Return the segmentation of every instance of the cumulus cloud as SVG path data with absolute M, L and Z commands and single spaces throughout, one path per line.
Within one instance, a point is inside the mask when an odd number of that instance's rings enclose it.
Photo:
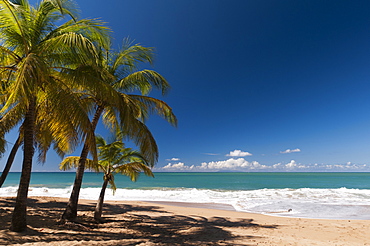
M 284 151 L 279 152 L 283 154 L 290 153 L 300 152 L 302 151 L 298 148 L 294 149 L 287 149 Z
M 295 160 L 292 160 L 284 166 L 287 168 L 295 168 L 300 166 L 296 163 L 296 161 Z
M 304 165 L 300 163 L 298 163 L 294 160 L 289 161 L 291 162 L 285 164 L 283 163 L 279 163 L 272 165 L 272 168 L 276 171 L 307 171 L 311 169 L 312 169 L 312 171 L 318 167 L 317 164 L 313 165 L 310 164 Z
M 177 171 L 192 170 L 194 167 L 194 165 L 190 166 L 188 166 L 181 162 L 174 164 L 170 163 L 169 162 L 166 166 L 162 167 L 162 169 L 172 171 Z
M 234 157 L 239 157 L 252 156 L 252 154 L 248 152 L 240 151 L 242 150 L 233 150 L 235 151 L 230 151 L 230 153 L 225 156 L 229 156 Z
M 314 171 L 312 172 L 318 171 L 316 172 L 325 171 L 339 171 L 337 172 L 346 171 L 364 171 L 369 172 L 370 170 L 370 165 L 368 164 L 356 164 L 349 162 L 342 164 L 325 164 L 323 163 L 305 164 L 298 163 L 294 160 L 292 160 L 288 163 L 278 163 L 271 166 L 273 170 L 278 171 L 289 171 L 287 172 L 296 171 Z
M 358 164 L 350 162 L 346 162 L 334 164 L 315 163 L 313 164 L 303 164 L 298 162 L 294 160 L 290 160 L 289 162 L 282 162 L 271 165 L 262 164 L 257 161 L 248 161 L 241 157 L 239 158 L 230 158 L 226 160 L 216 161 L 204 162 L 198 165 L 187 165 L 183 162 L 173 163 L 169 163 L 163 167 L 158 167 L 154 168 L 154 171 L 177 172 L 208 172 L 227 171 L 250 172 L 256 172 L 260 171 L 269 172 L 307 172 L 311 171 L 313 172 L 318 171 L 316 172 L 335 171 L 342 172 L 357 171 L 363 171 L 370 172 L 370 164 Z
M 168 161 L 179 161 L 181 159 L 179 158 L 173 158 L 169 159 L 165 159 Z
M 189 166 L 182 162 L 171 164 L 173 163 L 169 163 L 165 166 L 161 168 L 155 168 L 154 171 L 169 171 L 174 172 L 178 171 L 201 172 L 227 171 L 254 171 L 259 170 L 268 169 L 268 166 L 262 165 L 256 161 L 249 162 L 243 158 L 231 158 L 227 160 L 219 161 L 204 162 L 199 165 L 193 165 Z
M 235 158 L 230 158 L 230 159 L 223 161 L 214 161 L 206 163 L 207 162 L 202 163 L 199 167 L 200 169 L 207 170 L 228 170 L 255 169 L 261 169 L 265 167 L 265 166 L 260 164 L 256 161 L 250 162 L 247 161 L 243 158 L 233 159 Z

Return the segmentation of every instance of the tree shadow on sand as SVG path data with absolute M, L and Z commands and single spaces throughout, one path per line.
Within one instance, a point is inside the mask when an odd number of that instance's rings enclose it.
M 232 220 L 221 217 L 214 217 L 208 218 L 200 216 L 188 216 L 178 215 L 165 211 L 159 206 L 134 206 L 122 204 L 105 204 L 103 213 L 104 223 L 96 224 L 93 219 L 94 204 L 79 205 L 78 220 L 74 223 L 57 224 L 67 203 L 41 198 L 28 200 L 28 222 L 29 226 L 27 231 L 22 233 L 15 233 L 8 230 L 10 224 L 12 208 L 14 202 L 14 198 L 0 198 L 0 245 L 17 244 L 41 242 L 47 243 L 63 241 L 67 245 L 72 245 L 87 241 L 86 245 L 130 245 L 179 245 L 183 246 L 198 245 L 248 245 L 257 236 L 231 233 L 233 229 L 243 230 L 249 228 L 256 230 L 263 228 L 275 229 L 277 225 L 262 225 L 254 223 L 252 219 L 242 219 Z M 238 244 L 227 242 L 236 239 L 244 244 Z

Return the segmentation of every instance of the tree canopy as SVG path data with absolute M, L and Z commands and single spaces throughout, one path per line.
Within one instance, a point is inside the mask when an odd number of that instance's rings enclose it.
M 95 141 L 95 133 L 96 125 L 101 116 L 110 130 L 122 132 L 122 136 L 135 142 L 151 167 L 158 159 L 158 151 L 154 138 L 145 124 L 145 120 L 154 112 L 175 126 L 177 121 L 171 109 L 165 102 L 148 96 L 151 89 L 156 88 L 165 93 L 169 87 L 167 81 L 157 72 L 150 70 L 137 71 L 138 62 L 153 62 L 152 49 L 125 42 L 121 50 L 117 52 L 111 50 L 110 30 L 99 19 L 79 19 L 76 4 L 70 0 L 43 0 L 33 7 L 28 0 L 0 0 L 0 129 L 0 153 L 4 152 L 6 144 L 5 134 L 18 127 L 19 137 L 14 153 L 23 144 L 23 156 L 22 171 L 11 226 L 12 231 L 24 231 L 27 226 L 27 199 L 34 154 L 37 149 L 39 153 L 39 161 L 45 161 L 47 151 L 52 147 L 62 157 L 84 143 L 76 178 L 74 198 L 77 203 L 83 172 L 85 168 L 83 161 L 89 154 L 97 161 L 97 149 Z M 139 91 L 138 95 L 129 93 Z

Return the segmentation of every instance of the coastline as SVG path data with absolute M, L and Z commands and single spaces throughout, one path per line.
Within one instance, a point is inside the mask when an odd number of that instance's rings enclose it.
M 143 201 L 145 202 L 155 204 L 172 206 L 194 208 L 217 209 L 216 210 L 236 211 L 234 207 L 233 206 L 229 204 L 211 203 L 198 203 L 184 202 L 164 201 Z M 110 202 L 108 201 L 107 201 L 108 203 Z M 119 201 L 114 201 L 117 202 Z
M 117 176 L 115 181 L 118 188 L 115 194 L 107 190 L 104 200 L 186 202 L 201 204 L 206 203 L 213 207 L 217 204 L 230 204 L 238 211 L 288 217 L 303 218 L 334 219 L 351 219 L 370 220 L 370 188 L 368 184 L 370 173 L 272 173 L 162 173 L 158 173 L 155 179 L 144 176 L 140 178 L 140 182 L 127 182 L 127 177 Z M 60 172 L 46 175 L 42 173 L 33 173 L 31 185 L 28 195 L 33 196 L 63 197 L 69 198 L 75 174 Z M 86 173 L 84 177 L 84 184 L 80 192 L 80 198 L 95 200 L 99 196 L 102 181 L 102 177 L 95 173 Z M 11 173 L 4 188 L 0 188 L 0 197 L 16 196 L 19 179 L 17 175 Z
M 78 223 L 68 223 L 61 226 L 57 223 L 68 199 L 51 197 L 29 197 L 28 219 L 29 229 L 23 233 L 13 233 L 8 230 L 13 208 L 14 198 L 0 197 L 0 245 L 100 245 L 139 245 L 143 246 L 164 245 L 317 245 L 370 245 L 370 236 L 367 231 L 370 225 L 370 220 L 336 220 L 291 218 L 248 213 L 229 210 L 224 207 L 208 207 L 213 204 L 174 203 L 166 202 L 116 201 L 107 201 L 104 206 L 103 217 L 106 222 L 99 224 L 93 223 L 93 212 L 96 201 L 88 200 L 80 200 L 78 216 Z

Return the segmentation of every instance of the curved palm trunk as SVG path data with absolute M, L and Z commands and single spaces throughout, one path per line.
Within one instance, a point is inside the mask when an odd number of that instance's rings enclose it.
M 27 212 L 27 201 L 28 191 L 31 175 L 32 165 L 32 161 L 34 153 L 34 136 L 35 120 L 36 112 L 35 97 L 30 102 L 28 110 L 25 116 L 24 125 L 24 138 L 23 142 L 24 144 L 23 159 L 22 172 L 21 176 L 18 190 L 14 209 L 11 224 L 11 230 L 16 232 L 20 232 L 26 230 L 27 226 L 27 222 L 26 218 Z
M 85 142 L 84 146 L 81 153 L 79 163 L 77 168 L 76 175 L 73 188 L 71 194 L 70 198 L 67 204 L 67 206 L 62 216 L 62 221 L 66 220 L 73 221 L 77 216 L 78 203 L 79 195 L 82 183 L 85 167 L 86 160 L 89 152 L 88 143 Z M 104 109 L 103 107 L 99 106 L 98 105 L 97 111 L 96 111 L 91 123 L 92 125 L 92 130 L 95 131 L 96 126 Z
M 104 182 L 102 186 L 102 187 L 97 204 L 95 209 L 94 218 L 96 222 L 100 222 L 101 220 L 102 211 L 104 199 L 105 193 L 107 186 L 109 180 L 106 178 L 104 178 Z
M 22 140 L 19 135 L 18 138 L 13 146 L 8 158 L 6 164 L 2 173 L 0 177 L 0 188 L 1 188 L 6 179 L 11 167 L 13 163 L 17 152 L 20 146 L 21 146 Z

